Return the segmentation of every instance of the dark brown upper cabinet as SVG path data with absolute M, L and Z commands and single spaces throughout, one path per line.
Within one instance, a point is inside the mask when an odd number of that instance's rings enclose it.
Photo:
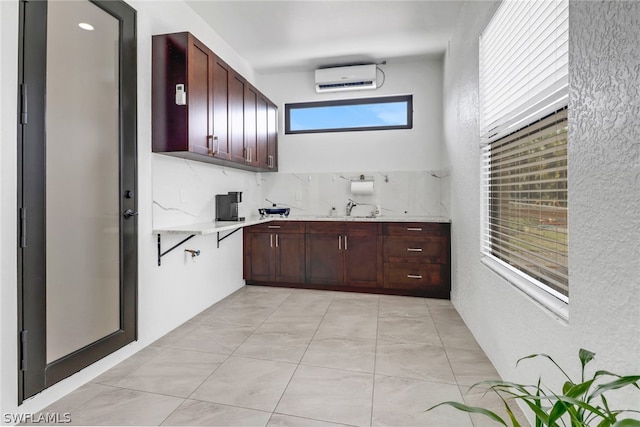
M 277 107 L 189 32 L 152 36 L 152 140 L 153 152 L 253 171 L 277 171 Z M 266 103 L 266 113 L 258 112 L 258 99 Z M 259 141 L 267 147 L 260 148 Z

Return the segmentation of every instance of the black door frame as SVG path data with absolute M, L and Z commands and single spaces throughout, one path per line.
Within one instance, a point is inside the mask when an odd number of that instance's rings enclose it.
M 18 245 L 18 397 L 19 403 L 137 339 L 137 217 L 120 218 L 120 330 L 49 364 L 46 363 L 46 211 L 45 152 L 46 144 L 45 115 L 47 32 L 47 0 L 20 0 L 20 18 L 18 73 L 18 204 L 17 209 Z M 120 115 L 120 213 L 128 209 L 137 213 L 137 82 L 136 11 L 123 1 L 88 0 L 119 20 L 120 33 L 119 66 L 120 95 L 119 99 Z

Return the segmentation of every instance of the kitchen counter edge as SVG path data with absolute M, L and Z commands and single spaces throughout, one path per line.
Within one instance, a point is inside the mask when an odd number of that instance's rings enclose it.
M 185 234 L 204 235 L 222 232 L 229 232 L 238 229 L 258 224 L 279 221 L 298 221 L 302 222 L 319 221 L 324 221 L 365 222 L 415 222 L 438 223 L 451 223 L 451 219 L 443 217 L 423 216 L 389 216 L 367 217 L 350 217 L 340 216 L 336 217 L 326 216 L 295 216 L 293 217 L 248 218 L 243 221 L 221 221 L 191 224 L 153 229 L 153 234 Z

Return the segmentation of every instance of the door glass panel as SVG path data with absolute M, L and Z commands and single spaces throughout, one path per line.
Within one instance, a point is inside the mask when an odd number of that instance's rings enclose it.
M 48 2 L 46 121 L 46 202 L 47 364 L 120 329 L 119 194 L 119 21 L 90 2 L 84 1 L 52 1 Z M 89 24 L 93 30 L 82 29 L 78 24 Z

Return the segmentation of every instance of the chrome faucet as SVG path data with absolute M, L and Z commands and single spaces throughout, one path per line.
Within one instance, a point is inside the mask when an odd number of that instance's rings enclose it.
M 375 217 L 379 215 L 380 213 L 380 207 L 377 205 L 371 204 L 369 203 L 357 202 L 351 199 L 348 199 L 348 202 L 346 208 L 346 216 L 350 216 L 353 208 L 354 207 L 359 205 L 370 206 L 374 208 L 371 213 L 369 217 Z
M 350 199 L 349 199 L 347 204 L 346 207 L 346 216 L 350 216 L 352 211 L 353 207 L 357 206 L 357 203 Z

